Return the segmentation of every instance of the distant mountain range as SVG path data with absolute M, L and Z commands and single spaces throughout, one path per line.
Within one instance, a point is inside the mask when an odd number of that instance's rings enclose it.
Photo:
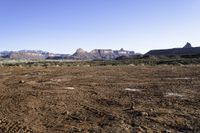
M 188 43 L 182 48 L 163 49 L 159 50 L 151 50 L 145 54 L 143 55 L 139 53 L 136 53 L 133 51 L 124 50 L 123 48 L 119 50 L 105 49 L 95 49 L 89 52 L 86 51 L 82 49 L 81 48 L 77 49 L 75 53 L 71 55 L 69 54 L 57 54 L 39 50 L 39 51 L 34 50 L 30 50 L 10 51 L 4 51 L 0 52 L 0 58 L 7 59 L 36 60 L 47 60 L 45 59 L 54 60 L 106 60 L 123 59 L 147 56 L 172 56 L 191 57 L 200 57 L 200 47 L 191 47 L 193 46 L 189 43 Z
M 0 57 L 3 58 L 10 59 L 14 59 L 33 60 L 43 60 L 48 59 L 59 60 L 63 59 L 72 60 L 112 60 L 118 57 L 123 56 L 127 56 L 127 57 L 136 55 L 137 54 L 133 51 L 129 51 L 122 49 L 118 50 L 104 49 L 95 49 L 90 52 L 84 51 L 84 50 L 80 48 L 78 49 L 77 49 L 75 53 L 71 55 L 67 54 L 56 54 L 39 50 L 40 51 L 33 50 L 29 50 L 11 51 L 4 51 L 0 52 Z

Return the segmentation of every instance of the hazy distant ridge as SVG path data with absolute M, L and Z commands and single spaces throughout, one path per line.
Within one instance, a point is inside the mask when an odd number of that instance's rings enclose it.
M 88 52 L 80 48 L 78 49 L 77 49 L 75 53 L 71 55 L 67 54 L 57 54 L 44 51 L 38 50 L 29 50 L 11 51 L 4 51 L 0 52 L 0 57 L 10 59 L 17 59 L 34 60 L 38 60 L 53 59 L 57 60 L 62 59 L 79 60 L 109 60 L 114 59 L 121 56 L 127 56 L 127 57 L 135 55 L 135 52 L 122 49 L 118 50 L 106 49 L 95 49 L 90 52 Z

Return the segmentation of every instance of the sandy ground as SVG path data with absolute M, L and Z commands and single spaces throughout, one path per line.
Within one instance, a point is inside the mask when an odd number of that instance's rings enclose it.
M 111 133 L 130 133 L 139 132 L 143 133 L 160 132 L 164 133 L 177 132 L 195 133 L 200 132 L 200 67 L 198 66 L 119 66 L 104 66 L 100 67 L 50 67 L 46 68 L 38 67 L 4 67 L 0 68 L 0 133 L 54 133 L 77 132 L 81 132 L 98 133 L 102 132 Z

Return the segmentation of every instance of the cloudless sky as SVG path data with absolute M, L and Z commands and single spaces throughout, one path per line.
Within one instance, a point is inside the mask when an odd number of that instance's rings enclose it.
M 159 49 L 166 48 L 181 47 L 187 42 L 191 42 L 193 46 L 200 46 L 200 0 L 0 0 L 0 51 L 7 50 L 19 50 L 23 49 L 42 50 L 59 53 L 73 53 L 78 48 L 82 48 L 89 51 L 96 48 L 101 48 L 118 49 L 122 48 L 139 52 L 144 53 L 151 49 Z

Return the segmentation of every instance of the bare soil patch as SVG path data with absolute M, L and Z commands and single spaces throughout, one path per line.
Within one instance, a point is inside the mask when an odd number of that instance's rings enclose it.
M 195 133 L 200 132 L 200 66 L 195 66 L 190 65 L 186 66 L 101 66 L 79 67 L 67 67 L 63 66 L 57 67 L 0 67 L 0 132 L 5 133 L 15 132 L 26 133 L 55 133 L 78 132 L 100 133 L 101 132 L 126 133 L 139 132 L 180 132 Z

